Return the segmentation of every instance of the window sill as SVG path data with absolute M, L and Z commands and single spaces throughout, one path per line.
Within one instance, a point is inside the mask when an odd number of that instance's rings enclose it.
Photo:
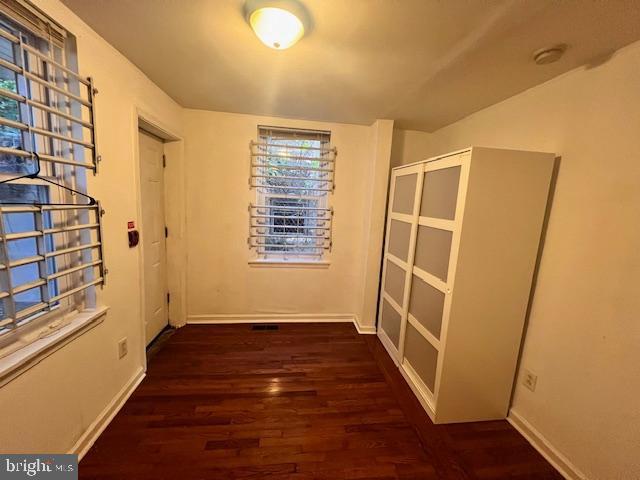
M 271 260 L 251 260 L 248 262 L 250 267 L 286 268 L 307 268 L 324 269 L 329 268 L 331 262 L 325 261 L 311 261 L 289 260 L 277 260 L 273 259 Z
M 0 388 L 31 368 L 47 357 L 67 344 L 85 333 L 102 322 L 109 307 L 102 306 L 94 309 L 74 314 L 70 323 L 49 335 L 33 342 L 0 359 Z

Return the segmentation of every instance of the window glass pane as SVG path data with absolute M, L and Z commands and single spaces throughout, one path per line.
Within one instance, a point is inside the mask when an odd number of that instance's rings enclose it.
M 36 287 L 21 293 L 14 295 L 16 306 L 16 312 L 20 312 L 20 311 L 42 302 L 41 290 L 40 287 Z
M 7 300 L 6 298 L 4 299 L 0 299 L 0 320 L 4 319 L 8 317 L 8 311 Z M 2 331 L 2 327 L 0 327 L 0 331 Z
M 0 200 L 3 204 L 20 203 L 47 203 L 49 200 L 49 191 L 47 186 L 41 185 L 19 184 L 0 184 Z
M 4 154 L 0 154 L 0 173 L 27 173 L 33 170 L 34 167 L 32 158 L 27 158 Z M 23 148 L 22 132 L 18 129 L 3 125 L 0 125 L 0 146 L 5 147 L 19 149 Z M 20 108 L 17 101 L 0 95 L 0 116 L 7 119 L 15 121 L 20 121 Z M 17 83 L 17 77 L 15 73 L 7 68 L 0 66 L 0 89 L 6 90 L 16 93 L 18 92 Z M 0 58 L 15 64 L 13 44 L 6 39 L 0 37 Z
M 37 263 L 28 264 L 11 268 L 11 274 L 12 284 L 14 288 L 21 285 L 35 281 L 39 278 L 39 269 Z
M 100 242 L 98 230 L 78 227 L 99 223 L 97 211 L 71 208 L 53 212 L 28 207 L 26 212 L 16 212 L 12 205 L 37 205 L 62 202 L 81 204 L 85 200 L 57 189 L 38 179 L 15 178 L 38 171 L 35 158 L 13 155 L 10 150 L 20 150 L 22 155 L 29 155 L 31 151 L 67 159 L 84 165 L 87 152 L 95 153 L 93 148 L 74 145 L 47 135 L 46 131 L 79 140 L 92 141 L 92 128 L 81 121 L 91 122 L 93 118 L 92 107 L 80 105 L 90 102 L 91 92 L 67 69 L 44 63 L 35 50 L 65 66 L 68 53 L 75 55 L 73 37 L 44 26 L 37 34 L 27 28 L 10 13 L 0 13 L 0 29 L 9 32 L 34 49 L 21 51 L 20 46 L 0 36 L 0 58 L 6 66 L 11 62 L 30 74 L 16 74 L 12 69 L 0 65 L 0 118 L 7 124 L 17 123 L 33 127 L 31 131 L 0 124 L 0 180 L 12 182 L 0 184 L 1 224 L 6 235 L 25 238 L 4 239 L 4 245 L 0 252 L 0 263 L 5 266 L 0 272 L 0 290 L 9 295 L 0 301 L 0 321 L 15 309 L 21 325 L 33 318 L 34 314 L 55 305 L 48 299 L 61 292 L 67 292 L 94 279 L 95 267 L 89 267 L 48 282 L 46 278 L 53 273 L 82 265 L 90 257 L 101 258 L 101 248 L 72 252 L 45 259 L 46 254 L 58 250 Z M 85 192 L 85 170 L 49 161 L 41 163 L 40 179 L 56 177 L 59 182 Z M 38 77 L 56 84 L 62 91 L 54 90 L 32 79 Z M 63 308 L 77 306 L 75 295 L 62 302 Z M 66 231 L 46 234 L 41 230 L 62 227 Z M 26 316 L 24 310 L 38 303 L 39 308 Z M 8 322 L 6 326 L 0 325 L 0 333 L 15 326 Z M 60 115 L 42 107 L 40 103 L 59 111 Z M 74 100 L 74 94 L 82 97 L 84 101 Z M 95 215 L 96 221 L 89 221 L 90 216 Z M 70 120 L 69 116 L 75 117 L 78 121 Z M 32 283 L 42 284 L 33 288 Z
M 330 133 L 321 131 L 306 131 L 283 129 L 275 127 L 259 127 L 259 142 L 252 147 L 252 185 L 257 188 L 257 203 L 266 207 L 254 212 L 251 225 L 254 246 L 258 247 L 258 253 L 272 253 L 298 255 L 322 255 L 323 250 L 330 245 L 330 211 L 326 209 L 327 195 L 332 189 L 333 174 L 332 167 L 333 154 L 329 148 Z
M 10 260 L 19 260 L 28 257 L 37 255 L 37 244 L 35 238 L 27 238 L 23 239 L 13 240 L 8 242 L 8 251 Z
M 0 300 L 0 320 L 2 320 L 8 317 L 9 315 L 9 307 L 7 304 L 7 300 L 9 299 L 4 298 Z
M 19 184 L 0 184 L 0 200 L 4 203 L 46 203 L 49 198 L 49 187 L 41 185 Z M 35 212 L 18 212 L 16 213 L 5 213 L 3 217 L 5 233 L 10 234 L 29 232 L 37 230 Z M 38 249 L 38 236 L 7 241 L 7 250 L 10 261 L 18 261 L 37 256 L 42 253 Z M 11 267 L 10 272 L 11 283 L 14 289 L 23 285 L 31 283 L 41 278 L 39 264 L 35 262 L 17 266 Z M 15 295 L 16 312 L 42 302 L 42 291 L 40 287 L 36 287 Z M 48 238 L 43 240 L 48 246 L 48 251 L 53 250 L 53 240 Z M 50 214 L 46 212 L 43 216 L 44 228 L 50 221 Z M 53 267 L 53 258 L 47 261 Z M 55 285 L 49 288 L 56 289 L 55 282 L 50 282 Z
M 275 138 L 270 136 L 262 136 L 262 140 L 267 146 L 263 147 L 264 155 L 263 160 L 265 167 L 261 169 L 261 174 L 265 176 L 259 178 L 258 185 L 264 186 L 268 192 L 280 195 L 313 196 L 320 196 L 324 194 L 328 185 L 328 172 L 320 171 L 327 163 L 323 161 L 320 149 L 322 144 L 319 140 Z
M 22 212 L 18 213 L 4 213 L 5 229 L 6 233 L 18 233 L 36 230 L 34 213 L 28 212 Z
M 317 212 L 305 209 L 314 208 L 318 205 L 318 200 L 270 197 L 268 201 L 270 219 L 268 223 L 270 236 L 266 238 L 267 251 L 274 252 L 290 251 L 292 246 L 307 247 L 315 247 L 322 243 L 322 232 L 313 228 L 320 227 L 323 221 L 318 219 Z
M 4 37 L 0 37 L 0 58 L 8 61 L 13 62 L 14 54 L 13 43 Z M 2 28 L 2 25 L 0 25 L 0 28 Z

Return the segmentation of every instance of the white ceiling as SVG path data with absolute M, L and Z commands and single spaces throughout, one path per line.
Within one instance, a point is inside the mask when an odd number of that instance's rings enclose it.
M 377 118 L 392 118 L 400 128 L 431 131 L 585 63 L 605 61 L 607 54 L 640 38 L 640 0 L 304 0 L 315 22 L 311 33 L 289 50 L 277 51 L 267 48 L 256 38 L 242 16 L 243 0 L 62 0 L 68 6 L 140 68 L 181 105 L 190 108 L 362 124 L 370 124 Z M 565 56 L 555 64 L 536 66 L 531 59 L 532 51 L 558 43 L 570 45 Z

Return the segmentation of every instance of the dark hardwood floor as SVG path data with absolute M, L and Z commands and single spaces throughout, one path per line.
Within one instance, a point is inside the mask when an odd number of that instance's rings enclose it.
M 149 364 L 147 377 L 82 461 L 79 470 L 81 479 L 263 479 L 561 479 L 560 475 L 505 421 L 435 426 L 424 412 L 377 338 L 371 335 L 358 335 L 352 324 L 281 324 L 278 331 L 251 331 L 251 325 L 187 326 L 177 331 Z

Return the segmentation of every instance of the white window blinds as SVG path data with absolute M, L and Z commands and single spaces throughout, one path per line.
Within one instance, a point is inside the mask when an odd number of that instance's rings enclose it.
M 96 92 L 91 79 L 82 77 L 69 65 L 70 51 L 69 38 L 64 30 L 21 2 L 6 0 L 0 6 L 0 343 L 23 326 L 51 311 L 63 312 L 85 307 L 89 288 L 104 283 L 105 272 L 102 253 L 101 217 L 103 212 L 99 203 L 86 195 L 86 171 L 97 172 L 98 158 L 96 146 L 94 99 Z
M 256 250 L 257 254 L 268 258 L 307 257 L 321 257 L 332 245 L 331 234 L 333 210 L 328 203 L 328 198 L 335 188 L 334 182 L 336 149 L 330 145 L 331 132 L 258 126 L 258 140 L 250 143 L 251 172 L 249 185 L 256 190 L 256 203 L 249 206 L 250 219 L 249 246 Z

